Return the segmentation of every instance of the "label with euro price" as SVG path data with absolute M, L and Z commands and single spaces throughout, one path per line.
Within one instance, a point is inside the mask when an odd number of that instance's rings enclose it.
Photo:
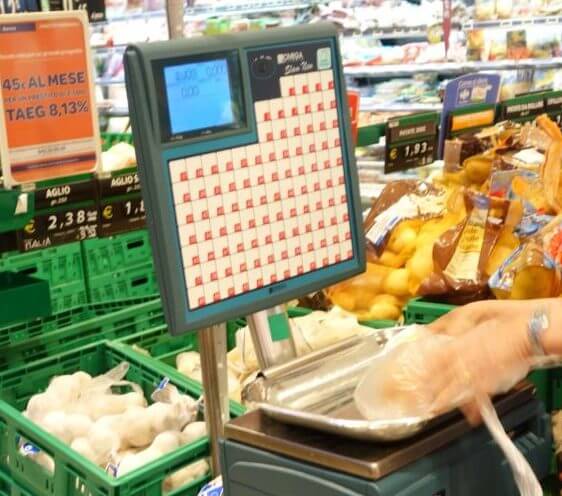
M 144 227 L 146 222 L 146 217 L 144 201 L 140 195 L 135 195 L 102 204 L 100 208 L 100 235 L 105 236 L 114 235 Z
M 545 99 L 546 111 L 550 118 L 556 122 L 558 126 L 562 128 L 562 91 L 554 91 L 546 94 Z
M 437 147 L 437 123 L 439 117 L 437 113 L 425 113 L 405 117 L 390 119 L 387 126 L 386 131 L 385 165 L 384 170 L 385 174 L 403 171 L 431 164 L 436 159 Z

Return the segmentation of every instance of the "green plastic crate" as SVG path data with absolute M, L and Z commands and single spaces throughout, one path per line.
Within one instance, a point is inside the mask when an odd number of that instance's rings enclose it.
M 51 314 L 51 305 L 49 289 L 49 285 L 47 281 L 20 273 L 8 272 L 0 272 L 0 325 L 5 325 L 14 322 L 32 319 L 46 316 Z M 34 302 L 32 305 L 21 304 L 26 301 Z
M 0 496 L 35 496 L 31 493 L 21 487 L 14 481 L 10 477 L 9 475 L 5 473 L 0 470 Z
M 87 305 L 82 309 L 83 315 L 74 310 L 67 318 L 72 322 L 68 325 L 59 327 L 53 327 L 53 321 L 48 321 L 49 331 L 44 331 L 40 324 L 30 329 L 19 328 L 21 340 L 12 340 L 11 336 L 7 337 L 10 331 L 3 331 L 2 336 L 4 341 L 9 340 L 8 344 L 0 348 L 0 371 L 29 364 L 36 360 L 46 358 L 93 343 L 108 339 L 117 339 L 128 336 L 163 325 L 165 321 L 161 301 L 158 299 L 130 306 L 112 312 L 102 306 Z M 63 317 L 62 323 L 67 319 Z
M 108 301 L 115 301 L 124 298 L 132 298 L 152 295 L 157 296 L 159 292 L 156 276 L 153 264 L 151 260 L 149 263 L 116 271 L 112 273 L 88 279 L 89 299 L 91 303 L 98 303 Z
M 114 145 L 122 142 L 132 144 L 133 142 L 133 138 L 132 133 L 101 133 L 102 145 L 102 150 L 105 151 L 112 147 Z
M 85 281 L 84 280 L 66 284 L 50 288 L 52 313 L 56 314 L 76 307 L 80 307 L 88 303 L 88 294 Z
M 37 336 L 44 335 L 51 331 L 59 330 L 63 328 L 98 318 L 134 305 L 141 305 L 143 307 L 136 307 L 138 312 L 138 308 L 145 308 L 149 311 L 161 315 L 161 305 L 153 299 L 149 298 L 137 298 L 99 304 L 90 304 L 75 308 L 70 309 L 44 318 L 37 318 L 21 323 L 0 327 L 0 350 L 11 344 L 22 343 Z M 142 305 L 148 302 L 150 305 Z
M 68 244 L 25 253 L 14 252 L 6 253 L 0 256 L 0 271 L 12 271 L 47 280 L 52 287 L 60 286 L 78 281 L 84 281 L 83 261 L 80 242 Z
M 420 298 L 416 298 L 409 301 L 404 311 L 406 324 L 429 324 L 457 307 L 455 305 L 451 305 L 439 303 L 434 303 L 426 301 Z
M 209 455 L 209 445 L 207 437 L 168 454 L 149 464 L 118 479 L 111 477 L 102 469 L 76 453 L 63 443 L 41 429 L 21 414 L 31 396 L 44 390 L 53 376 L 71 373 L 81 370 L 94 375 L 102 374 L 124 361 L 130 364 L 127 379 L 142 386 L 147 399 L 165 375 L 183 392 L 194 397 L 199 397 L 199 390 L 192 382 L 176 372 L 153 361 L 149 363 L 141 356 L 130 351 L 122 344 L 104 342 L 85 347 L 0 374 L 0 469 L 7 473 L 20 487 L 24 487 L 35 496 L 163 496 L 162 483 L 166 476 L 192 462 Z M 20 453 L 16 440 L 24 437 L 55 460 L 55 471 L 52 475 L 33 461 Z M 204 477 L 188 486 L 167 494 L 167 496 L 196 496 L 199 490 L 210 477 Z
M 86 273 L 88 278 L 105 275 L 122 269 L 128 267 L 150 263 L 152 260 L 152 253 L 148 233 L 146 230 L 139 230 L 108 238 L 102 238 L 87 240 L 82 242 L 84 260 L 86 267 Z

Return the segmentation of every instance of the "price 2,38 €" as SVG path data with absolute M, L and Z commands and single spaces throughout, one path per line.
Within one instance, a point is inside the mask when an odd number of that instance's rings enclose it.
M 87 112 L 88 110 L 88 102 L 85 100 L 78 100 L 74 101 L 67 101 L 59 103 L 52 103 L 48 105 L 36 105 L 14 108 L 6 108 L 5 111 L 6 117 L 8 121 L 20 121 L 46 118 L 61 117 Z

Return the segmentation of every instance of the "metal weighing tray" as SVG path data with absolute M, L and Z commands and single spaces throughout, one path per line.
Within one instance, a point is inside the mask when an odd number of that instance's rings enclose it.
M 230 422 L 225 426 L 225 439 L 233 441 L 309 463 L 368 479 L 376 480 L 388 475 L 441 448 L 469 432 L 471 428 L 460 414 L 452 414 L 433 420 L 419 433 L 410 439 L 398 442 L 383 444 L 356 440 L 279 422 L 258 410 Z M 520 384 L 510 393 L 495 400 L 495 406 L 500 416 L 507 414 L 514 409 L 534 402 L 534 387 L 526 382 Z

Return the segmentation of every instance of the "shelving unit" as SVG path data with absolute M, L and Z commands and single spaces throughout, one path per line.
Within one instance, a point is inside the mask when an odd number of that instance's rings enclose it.
M 495 28 L 508 28 L 506 29 L 534 26 L 545 26 L 562 25 L 562 15 L 556 15 L 554 16 L 544 16 L 520 18 L 474 21 L 468 22 L 463 25 L 464 30 Z

